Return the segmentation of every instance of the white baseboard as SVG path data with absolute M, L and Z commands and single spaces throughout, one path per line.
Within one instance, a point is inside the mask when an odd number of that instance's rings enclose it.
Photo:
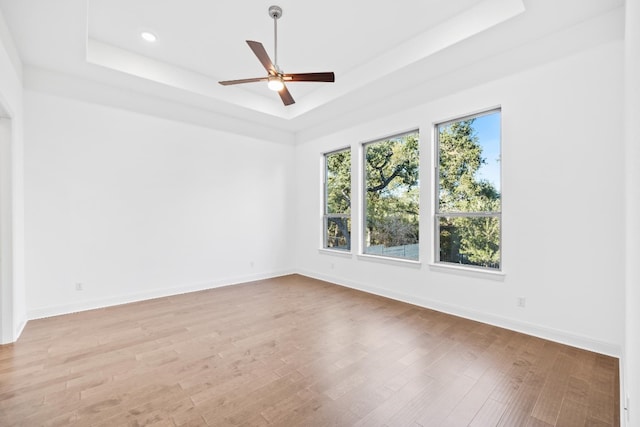
M 544 327 L 530 323 L 491 314 L 468 309 L 463 307 L 393 291 L 339 278 L 316 272 L 298 269 L 269 272 L 259 274 L 235 277 L 168 288 L 150 290 L 144 292 L 58 306 L 41 307 L 28 310 L 27 316 L 30 320 L 101 308 L 145 300 L 210 289 L 277 277 L 295 273 L 373 294 L 485 323 L 576 347 L 619 358 L 623 355 L 620 345 L 600 341 L 561 330 Z M 26 322 L 20 326 L 20 334 Z
M 408 303 L 465 318 L 489 324 L 529 335 L 614 357 L 621 358 L 622 352 L 621 346 L 613 343 L 599 341 L 591 338 L 556 329 L 544 327 L 530 323 L 478 311 L 450 304 L 406 294 L 334 277 L 320 273 L 304 270 L 298 270 L 298 274 L 333 283 L 342 286 Z
M 221 279 L 212 281 L 189 284 L 174 287 L 150 290 L 142 292 L 74 303 L 70 304 L 53 306 L 32 308 L 27 311 L 27 318 L 31 320 L 102 308 L 129 303 L 199 291 L 261 280 L 278 277 L 295 273 L 293 270 L 278 271 Z
M 20 336 L 24 330 L 27 324 L 27 319 L 22 319 L 14 332 L 14 341 L 17 341 Z
M 627 401 L 626 373 L 626 351 L 623 347 L 622 353 L 619 364 L 619 378 L 620 400 L 619 404 L 620 410 L 620 427 L 627 427 L 629 423 L 629 414 L 627 406 L 628 402 Z
M 17 325 L 11 332 L 11 335 L 5 337 L 0 334 L 0 345 L 4 345 L 12 343 L 18 340 L 27 323 L 27 319 L 22 319 Z

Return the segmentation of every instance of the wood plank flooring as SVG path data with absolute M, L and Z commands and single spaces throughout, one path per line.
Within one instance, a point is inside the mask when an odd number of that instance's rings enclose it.
M 29 322 L 19 342 L 0 347 L 0 426 L 174 426 L 327 426 L 619 426 L 618 365 L 617 359 L 292 274 L 291 276 L 33 321 Z

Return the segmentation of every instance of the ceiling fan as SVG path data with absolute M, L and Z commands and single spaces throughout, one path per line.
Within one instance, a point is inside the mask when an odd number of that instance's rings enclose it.
M 249 40 L 246 41 L 249 46 L 269 74 L 265 77 L 252 78 L 235 80 L 220 81 L 220 85 L 231 85 L 263 81 L 267 81 L 270 89 L 278 92 L 285 106 L 296 103 L 285 85 L 285 82 L 335 82 L 334 72 L 299 73 L 291 74 L 283 73 L 278 65 L 277 56 L 277 21 L 282 15 L 282 8 L 276 5 L 268 7 L 269 15 L 274 19 L 274 62 L 272 62 L 262 44 L 258 42 Z

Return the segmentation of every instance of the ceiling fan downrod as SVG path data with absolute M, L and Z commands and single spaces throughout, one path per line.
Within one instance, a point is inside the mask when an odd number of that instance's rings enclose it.
M 273 17 L 274 23 L 274 65 L 276 69 L 276 72 L 280 73 L 281 71 L 278 64 L 278 52 L 277 45 L 278 47 L 277 30 L 277 20 L 281 17 L 283 13 L 282 8 L 276 5 L 273 5 L 268 8 L 269 16 Z

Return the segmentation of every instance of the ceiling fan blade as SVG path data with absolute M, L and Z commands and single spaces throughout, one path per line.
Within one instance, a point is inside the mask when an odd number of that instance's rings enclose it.
M 294 82 L 298 81 L 303 82 L 335 82 L 335 76 L 333 72 L 317 72 L 315 73 L 303 73 L 285 74 L 282 76 L 283 80 L 289 82 L 289 81 Z
M 276 69 L 268 55 L 265 49 L 261 43 L 256 41 L 246 40 L 246 42 L 252 50 L 264 67 L 269 73 L 271 75 L 276 75 L 277 73 Z
M 258 78 L 253 78 L 234 80 L 223 81 L 219 81 L 219 84 L 224 85 L 231 85 L 247 83 L 264 81 L 268 81 L 268 77 L 262 77 Z
M 278 92 L 285 106 L 290 105 L 295 103 L 295 102 L 292 96 L 288 90 L 286 86 L 284 86 L 283 89 Z

